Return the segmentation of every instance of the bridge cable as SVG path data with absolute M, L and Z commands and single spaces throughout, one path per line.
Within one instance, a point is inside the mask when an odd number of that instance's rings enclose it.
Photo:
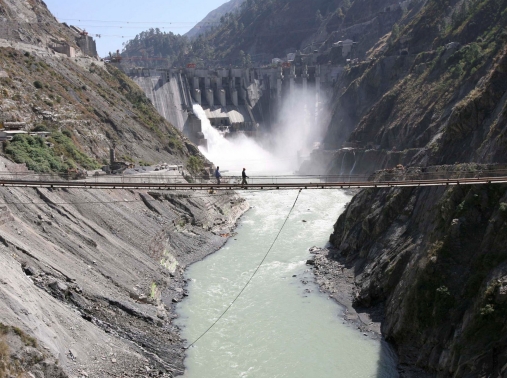
M 239 298 L 244 291 L 248 286 L 264 262 L 271 251 L 276 242 L 284 228 L 297 202 L 302 191 L 302 189 L 300 189 L 294 202 L 281 227 L 275 238 L 262 260 L 257 267 L 249 279 L 239 293 L 229 305 L 210 327 L 205 331 L 194 341 L 188 346 L 183 349 L 188 349 L 194 345 L 213 328 L 228 311 L 232 306 Z

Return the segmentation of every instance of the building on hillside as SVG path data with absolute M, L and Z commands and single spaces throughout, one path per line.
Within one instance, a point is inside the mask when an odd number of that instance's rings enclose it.
M 133 168 L 135 167 L 134 164 L 127 162 L 121 161 L 117 161 L 116 158 L 115 147 L 111 147 L 113 148 L 110 148 L 110 164 L 102 167 L 102 171 L 106 172 L 106 174 L 119 174 L 123 173 L 126 169 Z
M 71 30 L 75 37 L 75 41 L 77 45 L 84 55 L 89 56 L 94 58 L 98 58 L 96 43 L 94 39 L 90 36 L 89 36 L 87 31 L 75 26 L 71 25 L 63 24 Z M 72 50 L 61 47 L 56 48 L 66 51 L 65 53 L 69 56 L 71 56 Z M 53 50 L 54 48 L 50 46 Z M 66 52 L 69 51 L 69 54 Z M 58 52 L 60 51 L 54 50 Z
M 19 135 L 27 135 L 28 133 L 27 131 L 19 130 L 0 130 L 0 141 L 7 141 L 12 140 L 14 136 Z
M 357 43 L 349 39 L 347 39 L 343 41 L 339 41 L 333 44 L 333 47 L 341 48 L 342 56 L 344 58 L 346 58 L 350 56 L 352 52 L 354 47 Z
M 0 122 L 0 129 L 9 130 L 21 130 L 25 129 L 26 125 L 26 123 L 25 122 L 7 121 L 4 121 Z
M 69 57 L 74 57 L 76 56 L 76 52 L 74 47 L 70 45 L 67 41 L 61 40 L 52 39 L 49 45 L 50 48 L 54 51 L 58 53 L 67 55 Z

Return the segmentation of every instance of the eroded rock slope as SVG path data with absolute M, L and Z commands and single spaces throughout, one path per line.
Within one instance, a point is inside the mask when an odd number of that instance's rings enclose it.
M 507 309 L 505 298 L 507 250 L 505 246 L 507 233 L 507 187 L 503 185 L 392 189 L 386 190 L 369 189 L 358 194 L 335 225 L 330 241 L 355 269 L 355 306 L 369 309 L 385 304 L 385 318 L 381 327 L 385 337 L 394 344 L 399 354 L 402 371 L 418 366 L 435 375 L 445 377 L 503 376 L 506 370 L 507 354 L 505 319 Z
M 185 267 L 219 248 L 227 240 L 219 234 L 228 234 L 247 204 L 233 193 L 221 193 L 211 196 L 206 193 L 151 192 L 132 190 L 66 190 L 2 188 L 0 192 L 1 243 L 0 322 L 20 329 L 32 337 L 55 358 L 68 376 L 79 376 L 83 370 L 91 376 L 110 377 L 140 376 L 163 373 L 167 376 L 183 372 L 183 342 L 171 322 L 174 317 L 173 305 L 185 295 L 182 274 Z

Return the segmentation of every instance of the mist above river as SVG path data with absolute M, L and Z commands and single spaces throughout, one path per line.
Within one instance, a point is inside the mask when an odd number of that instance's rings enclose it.
M 321 141 L 325 129 L 326 119 L 320 107 L 319 100 L 313 90 L 305 90 L 297 88 L 293 90 L 292 94 L 286 97 L 277 115 L 277 122 L 273 125 L 272 130 L 263 134 L 261 138 L 254 139 L 240 133 L 236 136 L 229 138 L 225 138 L 222 133 L 213 127 L 207 118 L 203 109 L 200 105 L 194 103 L 193 110 L 202 123 L 202 131 L 208 143 L 208 149 L 200 147 L 201 152 L 211 161 L 225 171 L 236 174 L 246 167 L 248 175 L 273 174 L 291 174 L 299 169 L 300 161 L 299 155 L 307 155 L 317 142 Z
M 227 140 L 218 130 L 211 126 L 210 122 L 207 118 L 204 111 L 200 105 L 194 103 L 193 111 L 201 121 L 203 134 L 207 140 L 208 145 L 207 149 L 200 147 L 201 152 L 211 161 L 216 165 L 220 166 L 221 170 L 236 173 L 241 172 L 243 168 L 247 169 L 248 174 L 261 174 L 287 172 L 291 172 L 293 167 L 284 160 L 264 149 L 253 139 L 241 134 L 236 137 Z

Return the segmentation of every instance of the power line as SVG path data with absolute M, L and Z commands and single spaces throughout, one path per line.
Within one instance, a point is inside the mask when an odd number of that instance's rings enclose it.
M 200 21 L 168 21 L 162 22 L 156 21 L 150 20 L 152 21 L 126 21 L 104 20 L 98 20 L 78 19 L 74 19 L 60 18 L 59 20 L 69 21 L 90 22 L 114 23 L 139 24 L 146 24 L 150 25 L 157 24 L 197 24 L 202 22 Z M 219 24 L 219 22 L 203 22 L 206 24 Z
M 86 27 L 93 28 L 109 28 L 128 29 L 139 29 L 143 27 L 139 26 L 130 26 L 110 25 L 86 25 L 80 24 L 82 25 L 76 25 L 82 28 Z M 158 27 L 158 29 L 165 29 L 184 28 L 188 28 L 188 26 L 182 25 L 178 26 L 166 27 Z M 147 26 L 145 27 L 149 27 L 151 26 Z
M 203 333 L 193 342 L 187 347 L 185 349 L 192 347 L 196 343 L 211 330 L 228 311 L 241 295 L 248 286 L 260 268 L 271 251 L 273 247 L 281 233 L 291 214 L 295 206 L 302 191 L 302 189 L 300 189 L 294 202 L 279 231 L 267 252 L 253 273 L 250 278 L 244 286 L 239 293 L 225 310 L 209 328 Z

